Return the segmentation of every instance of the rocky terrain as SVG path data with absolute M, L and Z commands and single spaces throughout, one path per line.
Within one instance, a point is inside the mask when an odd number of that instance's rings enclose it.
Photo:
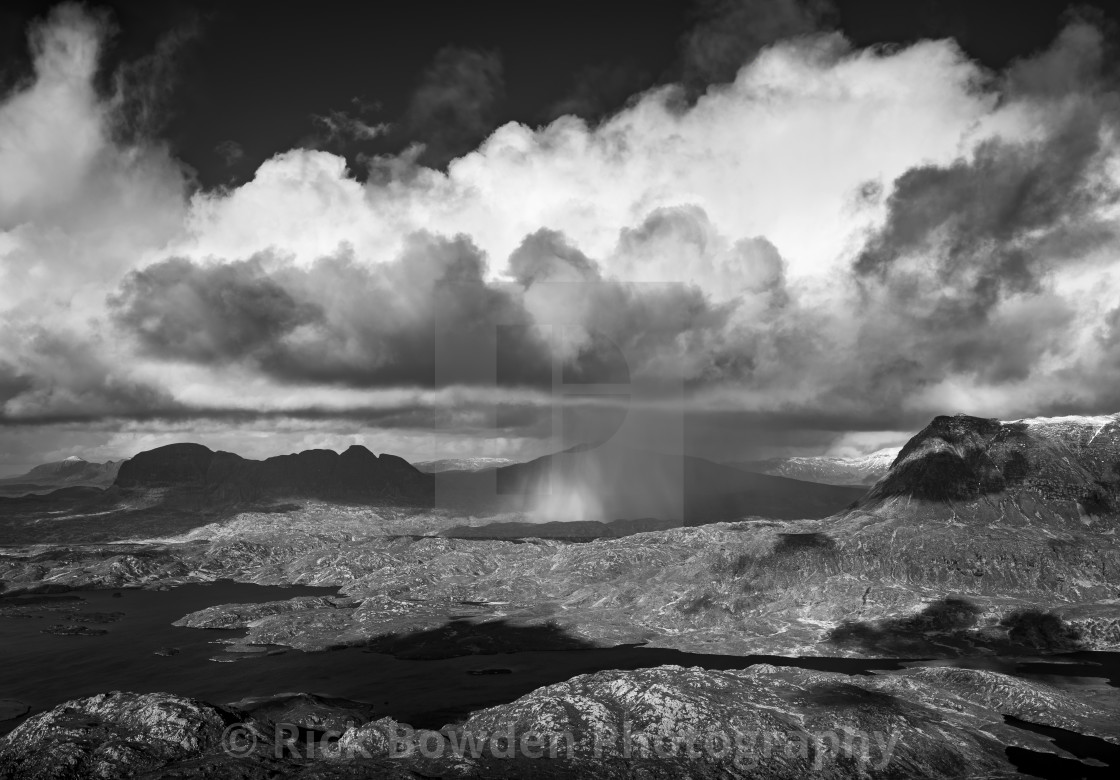
M 750 461 L 739 461 L 726 464 L 751 472 L 786 477 L 811 482 L 835 485 L 853 485 L 870 486 L 886 474 L 899 452 L 899 447 L 883 448 L 865 456 L 851 457 L 830 456 L 784 457 Z
M 342 511 L 332 504 L 310 504 L 292 512 L 241 512 L 175 536 L 124 543 L 8 548 L 0 559 L 0 578 L 7 594 L 57 591 L 80 587 L 154 587 L 223 578 L 266 584 L 340 585 L 340 596 L 212 607 L 182 617 L 179 626 L 230 630 L 229 649 L 278 644 L 310 652 L 351 645 L 410 658 L 643 643 L 704 653 L 915 658 L 941 658 L 1120 649 L 1120 416 L 1003 422 L 960 416 L 937 418 L 902 449 L 887 475 L 848 509 L 825 519 L 756 518 L 577 542 L 528 538 L 449 538 L 439 510 L 392 507 Z M 1014 774 L 1002 746 L 1043 751 L 1049 740 L 1004 721 L 1005 717 L 1105 738 L 1115 734 L 1116 702 L 1082 702 L 994 673 L 928 670 L 863 678 L 757 668 L 741 672 L 607 672 L 538 691 L 517 702 L 472 716 L 465 727 L 489 728 L 497 718 L 514 718 L 521 728 L 590 728 L 589 716 L 610 720 L 623 709 L 654 731 L 668 723 L 770 724 L 771 714 L 787 725 L 899 729 L 903 775 L 995 777 Z M 419 773 L 518 777 L 510 764 L 407 765 Z M 697 776 L 697 764 L 646 764 L 651 776 Z M 354 777 L 360 764 L 298 769 L 310 776 Z M 636 767 L 634 758 L 611 756 L 600 776 L 625 776 Z M 793 760 L 767 765 L 772 776 L 801 776 L 806 766 Z M 835 777 L 873 771 L 858 763 L 838 765 Z M 353 732 L 350 744 L 378 738 Z M 216 759 L 185 759 L 213 769 Z M 716 761 L 710 775 L 733 771 Z
M 609 538 L 617 538 L 638 533 L 665 530 L 680 526 L 678 521 L 649 518 L 623 519 L 604 522 L 590 520 L 565 522 L 556 521 L 531 523 L 514 521 L 498 522 L 486 522 L 455 526 L 440 532 L 441 536 L 452 538 L 483 539 L 524 539 L 529 538 L 580 541 Z
M 230 642 L 290 645 L 307 650 L 385 642 L 411 631 L 435 648 L 449 632 L 462 639 L 443 652 L 470 652 L 472 634 L 487 648 L 495 625 L 524 629 L 504 632 L 509 649 L 524 649 L 556 629 L 590 646 L 634 641 L 698 652 L 917 657 L 1120 647 L 1120 552 L 1116 531 L 1120 426 L 1115 419 L 1008 423 L 960 417 L 937 419 L 905 447 L 890 474 L 849 511 L 818 522 L 751 519 L 569 544 L 560 541 L 441 538 L 418 530 L 431 516 L 403 511 L 338 518 L 327 508 L 315 516 L 252 512 L 172 538 L 143 544 L 14 549 L 0 559 L 0 577 L 9 593 L 83 586 L 114 587 L 225 578 L 267 584 L 338 585 L 350 601 L 342 605 L 297 604 L 274 614 L 243 613 L 235 606 L 183 618 L 186 626 L 248 627 L 248 635 Z
M 1114 726 L 1117 701 L 1087 702 L 1051 687 L 993 672 L 945 668 L 928 668 L 858 677 L 757 664 L 746 669 L 722 672 L 667 666 L 630 672 L 605 671 L 541 688 L 508 704 L 478 711 L 437 731 L 417 731 L 356 703 L 302 695 L 221 706 L 164 694 L 113 693 L 67 702 L 30 719 L 0 741 L 0 778 L 175 777 L 182 778 L 573 777 L 627 778 L 858 777 L 994 778 L 1018 776 L 1014 758 L 1055 755 L 1067 770 L 1093 771 L 1030 724 L 1087 735 L 1100 755 L 1111 754 L 1120 740 Z
M 33 494 L 43 494 L 66 487 L 83 487 L 108 488 L 114 481 L 122 461 L 111 461 L 103 463 L 91 463 L 76 457 L 71 457 L 64 460 L 40 465 L 23 474 L 10 477 L 0 478 L 0 496 L 12 497 Z

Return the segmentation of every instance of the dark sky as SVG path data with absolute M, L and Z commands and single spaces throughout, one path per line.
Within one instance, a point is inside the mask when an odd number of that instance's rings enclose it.
M 145 61 L 163 40 L 169 66 L 150 76 L 166 93 L 155 134 L 171 143 L 174 154 L 194 169 L 203 187 L 241 182 L 267 157 L 297 145 L 314 146 L 345 154 L 352 163 L 361 155 L 395 153 L 414 140 L 427 140 L 425 122 L 409 118 L 410 102 L 439 51 L 447 46 L 498 56 L 501 82 L 472 136 L 444 139 L 448 148 L 427 163 L 441 164 L 446 157 L 473 148 L 487 130 L 509 119 L 537 125 L 564 111 L 591 117 L 611 111 L 645 86 L 682 80 L 682 41 L 690 29 L 727 11 L 728 3 L 687 0 L 543 3 L 506 2 L 308 3 L 113 0 L 92 5 L 109 13 L 117 30 L 102 72 L 113 74 L 120 63 Z M 1070 4 L 1061 0 L 911 0 L 838 0 L 817 6 L 818 26 L 839 29 L 857 46 L 911 42 L 928 37 L 954 37 L 970 56 L 995 69 L 1047 46 L 1068 16 Z M 6 85 L 22 77 L 31 66 L 24 42 L 28 22 L 45 14 L 54 3 L 17 1 L 0 5 L 0 73 Z M 340 111 L 369 125 L 392 123 L 393 131 L 372 140 L 331 134 L 314 117 L 325 117 Z M 1078 6 L 1109 18 L 1120 15 L 1119 3 L 1097 2 Z

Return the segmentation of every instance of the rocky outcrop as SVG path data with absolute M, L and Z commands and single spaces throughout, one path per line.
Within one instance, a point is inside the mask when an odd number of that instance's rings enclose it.
M 1019 776 L 1011 757 L 1057 756 L 1068 772 L 1093 769 L 1029 726 L 1053 727 L 1089 737 L 1094 746 L 1116 745 L 1114 694 L 1107 706 L 1089 703 L 1054 688 L 988 671 L 936 668 L 857 676 L 757 664 L 741 670 L 717 671 L 669 666 L 633 671 L 604 671 L 538 689 L 510 703 L 483 709 L 436 731 L 417 731 L 360 703 L 294 694 L 220 707 L 166 695 L 109 694 L 66 703 L 32 718 L 0 741 L 0 778 L 16 780 L 146 777 L 209 778 L 369 778 L 375 777 L 564 778 L 803 778 L 986 778 Z
M 229 706 L 259 721 L 277 724 L 293 724 L 305 729 L 320 731 L 336 731 L 340 734 L 351 729 L 356 730 L 370 722 L 376 709 L 373 705 L 304 693 L 285 693 L 272 696 L 246 699 L 231 703 Z
M 360 600 L 347 598 L 305 596 L 281 601 L 259 603 L 218 605 L 195 612 L 175 622 L 174 625 L 184 627 L 218 629 L 239 629 L 266 618 L 286 613 L 324 609 L 328 610 L 356 607 Z
M 960 415 L 936 418 L 904 446 L 887 475 L 879 481 L 859 504 L 869 512 L 891 504 L 898 499 L 916 500 L 938 506 L 963 504 L 977 513 L 976 522 L 996 517 L 1003 523 L 1016 523 L 1016 514 L 1023 514 L 1022 523 L 1031 524 L 1037 511 L 1042 522 L 1087 524 L 1103 531 L 1116 530 L 1120 493 L 1120 415 L 1102 417 L 1044 418 L 1006 422 Z
M 1010 776 L 1018 773 L 1007 757 L 1008 745 L 1046 753 L 1061 752 L 1047 739 L 1007 724 L 1004 716 L 1075 730 L 1117 743 L 1111 711 L 1087 705 L 1059 691 L 992 672 L 941 668 L 859 677 L 758 664 L 740 671 L 709 671 L 669 666 L 630 672 L 603 671 L 537 690 L 512 703 L 476 712 L 463 723 L 443 731 L 453 745 L 481 735 L 502 735 L 498 748 L 510 741 L 520 746 L 532 735 L 545 753 L 555 744 L 574 774 L 607 778 L 640 776 L 697 778 L 736 777 L 799 778 L 810 776 L 952 778 Z M 474 773 L 481 777 L 500 762 L 484 757 Z M 533 765 L 518 750 L 511 753 L 527 768 Z
M 67 702 L 45 713 L 30 718 L 0 740 L 0 777 L 12 780 L 83 780 L 87 778 L 124 778 L 161 767 L 181 759 L 220 749 L 226 726 L 244 720 L 242 715 L 230 709 L 168 694 L 137 694 L 115 692 Z

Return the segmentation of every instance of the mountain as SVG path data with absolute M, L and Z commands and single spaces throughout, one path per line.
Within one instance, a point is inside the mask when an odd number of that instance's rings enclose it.
M 780 477 L 750 473 L 697 457 L 661 454 L 606 443 L 598 446 L 585 445 L 523 463 L 479 473 L 446 472 L 436 475 L 437 503 L 477 514 L 512 512 L 532 515 L 536 521 L 587 521 L 608 522 L 620 518 L 654 518 L 694 525 L 755 516 L 785 519 L 821 518 L 840 511 L 864 495 L 862 488 L 816 484 Z
M 345 593 L 365 606 L 245 617 L 246 644 L 283 644 L 307 650 L 400 637 L 404 619 L 386 600 L 407 602 L 410 618 L 433 644 L 452 634 L 464 646 L 475 646 L 502 621 L 521 649 L 535 649 L 533 627 L 546 623 L 598 646 L 637 642 L 703 653 L 924 658 L 964 655 L 1011 655 L 1120 649 L 1120 501 L 1120 416 L 1006 422 L 958 415 L 936 418 L 907 444 L 888 475 L 854 505 L 822 520 L 750 519 L 610 538 L 599 535 L 608 523 L 479 526 L 452 534 L 476 538 L 395 537 L 391 543 L 315 542 L 314 553 L 306 552 L 307 541 L 275 542 L 261 554 L 267 576 L 318 584 L 345 583 Z M 238 548 L 225 565 L 208 555 L 205 571 L 243 578 L 255 577 Z M 479 605 L 468 626 L 455 621 L 443 606 L 452 601 Z M 572 545 L 526 536 L 555 536 L 568 524 L 593 543 Z M 274 547 L 280 544 L 300 551 L 282 565 Z M 446 630 L 428 630 L 438 610 L 448 615 Z M 271 526 L 253 540 L 276 537 Z M 119 568 L 106 567 L 104 577 L 118 576 Z
M 76 457 L 71 457 L 66 459 L 37 466 L 24 474 L 0 479 L 0 496 L 14 496 L 45 493 L 64 487 L 107 487 L 113 483 L 122 461 L 110 461 L 103 463 L 92 463 Z
M 750 472 L 780 476 L 817 483 L 835 485 L 871 485 L 886 474 L 901 448 L 894 447 L 882 449 L 867 455 L 855 457 L 820 456 L 808 457 L 788 457 L 751 461 L 731 462 L 727 465 Z
M 215 452 L 200 444 L 182 443 L 145 451 L 120 464 L 115 480 L 107 488 L 69 487 L 41 495 L 0 498 L 0 544 L 58 542 L 106 541 L 159 536 L 182 532 L 245 511 L 284 512 L 296 507 L 305 499 L 360 506 L 431 508 L 433 504 L 433 476 L 421 473 L 401 458 L 387 454 L 377 456 L 364 447 L 354 446 L 340 454 L 329 450 L 313 450 L 256 461 L 226 452 Z
M 432 478 L 419 472 L 404 459 L 389 454 L 375 455 L 364 447 L 355 445 L 340 454 L 330 450 L 312 450 L 255 461 L 227 452 L 216 452 L 198 444 L 174 444 L 141 453 L 121 465 L 114 486 L 121 489 L 171 488 L 200 494 L 216 503 L 248 502 L 271 499 L 298 498 L 367 502 L 373 500 L 430 507 L 432 500 Z
M 413 464 L 415 468 L 424 473 L 440 473 L 448 471 L 463 471 L 474 472 L 498 468 L 515 464 L 517 461 L 505 458 L 487 457 L 469 457 L 467 458 L 452 458 L 417 462 Z
M 959 517 L 967 509 L 972 523 L 989 522 L 1004 525 L 1061 528 L 1114 530 L 1114 517 L 1120 509 L 1120 416 L 1036 418 L 1004 422 L 962 415 L 937 417 L 903 447 L 888 474 L 878 481 L 858 505 L 861 512 L 923 518 Z
M 96 541 L 166 536 L 246 512 L 284 513 L 299 510 L 308 500 L 362 507 L 393 507 L 429 513 L 434 509 L 451 516 L 516 514 L 540 522 L 611 522 L 623 518 L 651 518 L 661 522 L 700 524 L 755 515 L 783 518 L 824 517 L 857 500 L 864 491 L 751 474 L 704 460 L 609 447 L 583 448 L 497 469 L 426 474 L 399 457 L 354 446 L 341 453 L 317 449 L 258 461 L 184 442 L 142 452 L 120 465 L 114 482 L 105 489 L 73 486 L 44 495 L 0 496 L 0 544 Z M 586 530 L 558 529 L 558 538 L 583 538 Z M 633 519 L 634 530 L 657 527 Z M 504 538 L 518 529 L 498 529 Z M 618 536 L 621 526 L 602 535 Z
M 341 586 L 347 601 L 326 606 L 294 600 L 275 605 L 217 607 L 183 625 L 229 628 L 232 614 L 247 633 L 233 644 L 280 644 L 311 651 L 344 645 L 422 641 L 473 653 L 501 634 L 504 649 L 549 649 L 558 632 L 594 646 L 641 643 L 703 653 L 924 658 L 979 654 L 1034 655 L 1038 653 L 1120 649 L 1120 502 L 1120 417 L 1004 421 L 961 416 L 936 418 L 907 444 L 888 475 L 855 504 L 821 520 L 749 519 L 607 538 L 599 533 L 615 524 L 586 518 L 571 530 L 561 523 L 481 525 L 476 517 L 468 538 L 448 538 L 430 526 L 407 530 L 408 512 L 354 516 L 331 509 L 283 515 L 248 512 L 164 544 L 76 546 L 73 536 L 93 523 L 86 517 L 68 529 L 64 550 L 0 558 L 0 580 L 11 594 L 49 588 L 108 587 L 224 578 L 268 584 L 298 583 Z M 581 529 L 589 544 L 526 537 L 564 533 Z M 629 462 L 666 469 L 670 465 L 647 453 Z M 39 534 L 58 521 L 52 516 L 32 528 Z M 129 522 L 146 523 L 149 510 L 135 512 Z M 412 516 L 426 523 L 432 512 L 417 509 Z M 592 460 L 613 469 L 607 483 L 626 469 Z M 606 501 L 617 506 L 630 498 L 624 493 Z M 567 453 L 579 462 L 593 451 Z M 452 482 L 484 475 L 453 474 Z M 793 482 L 797 489 L 829 487 Z M 656 485 L 667 474 L 646 475 Z M 691 470 L 675 458 L 684 477 Z
M 154 587 L 227 578 L 262 584 L 298 583 L 339 586 L 340 595 L 210 606 L 174 621 L 185 629 L 226 629 L 226 651 L 277 645 L 308 651 L 353 647 L 409 658 L 637 645 L 725 655 L 728 671 L 672 666 L 581 675 L 456 719 L 439 732 L 450 741 L 502 729 L 533 736 L 602 730 L 606 734 L 746 734 L 748 755 L 720 750 L 728 765 L 698 760 L 692 752 L 639 765 L 617 752 L 594 752 L 584 764 L 541 763 L 519 766 L 393 758 L 387 765 L 300 762 L 291 772 L 345 776 L 415 775 L 532 776 L 539 765 L 552 777 L 610 776 L 715 777 L 749 774 L 803 778 L 830 756 L 829 776 L 1011 777 L 1043 767 L 1044 755 L 1115 756 L 1117 699 L 1102 679 L 1063 683 L 1036 664 L 1040 654 L 1081 665 L 1085 677 L 1108 677 L 1108 655 L 1067 655 L 1120 648 L 1120 415 L 1003 421 L 959 415 L 935 418 L 906 444 L 885 476 L 851 506 L 821 520 L 750 519 L 569 544 L 542 539 L 469 539 L 395 533 L 356 533 L 344 513 L 331 511 L 307 523 L 255 513 L 202 533 L 151 544 L 73 545 L 0 556 L 0 584 L 5 596 L 83 587 Z M 160 694 L 117 693 L 74 700 L 31 717 L 0 742 L 0 775 L 54 777 L 95 760 L 98 776 L 210 776 L 231 766 L 219 742 L 227 723 L 252 721 L 254 715 Z M 647 491 L 679 472 L 682 485 L 719 485 L 710 464 L 641 452 L 620 463 L 586 448 L 495 473 L 451 474 L 451 482 L 485 479 L 549 510 L 550 496 L 591 512 L 639 500 L 610 488 L 618 477 L 639 474 Z M 237 473 L 263 471 L 200 448 L 187 447 L 140 460 L 111 491 L 174 491 L 238 484 Z M 321 729 L 364 710 L 321 697 L 289 697 L 260 709 L 261 716 Z M 394 723 L 386 717 L 347 730 L 338 742 L 384 757 Z M 235 769 L 247 778 L 287 772 L 264 741 L 256 758 L 243 756 Z M 740 656 L 759 653 L 821 661 L 821 669 L 866 669 L 856 675 L 755 663 Z M 861 734 L 872 759 L 831 753 L 843 735 Z M 1066 764 L 1050 776 L 1082 776 L 1099 766 Z M 840 656 L 870 658 L 857 667 L 833 666 Z M 755 487 L 788 484 L 747 474 Z M 588 533 L 611 524 L 584 518 Z M 1086 734 L 1110 742 L 1086 744 Z

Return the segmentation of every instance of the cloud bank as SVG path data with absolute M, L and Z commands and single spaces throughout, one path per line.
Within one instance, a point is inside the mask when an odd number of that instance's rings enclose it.
M 893 50 L 857 50 L 836 33 L 818 33 L 823 18 L 816 6 L 791 3 L 759 28 L 748 4 L 714 5 L 684 45 L 696 74 L 632 97 L 625 109 L 593 125 L 569 115 L 537 128 L 510 122 L 486 135 L 502 93 L 501 60 L 493 53 L 446 49 L 423 77 L 403 124 L 415 127 L 427 144 L 370 160 L 360 179 L 337 154 L 302 148 L 278 152 L 241 186 L 200 192 L 158 139 L 134 79 L 115 78 L 111 95 L 95 87 L 107 22 L 75 6 L 62 6 L 29 32 L 35 75 L 0 100 L 0 415 L 6 427 L 119 421 L 241 418 L 280 429 L 299 419 L 315 429 L 331 417 L 422 439 L 424 422 L 446 414 L 469 441 L 500 439 L 506 455 L 543 435 L 554 364 L 584 383 L 617 380 L 621 353 L 627 380 L 680 380 L 693 429 L 726 440 L 730 431 L 782 430 L 787 442 L 828 441 L 852 431 L 907 431 L 933 415 L 959 411 L 1000 417 L 1120 409 L 1120 286 L 1115 249 L 1118 187 L 1117 97 L 1098 28 L 1075 19 L 1046 51 L 995 74 L 970 61 L 952 41 L 927 41 Z M 494 377 L 438 365 L 438 339 L 467 352 L 501 321 Z M 715 45 L 740 24 L 763 36 L 745 48 Z M 477 415 L 498 403 L 508 410 L 509 426 L 488 430 Z

